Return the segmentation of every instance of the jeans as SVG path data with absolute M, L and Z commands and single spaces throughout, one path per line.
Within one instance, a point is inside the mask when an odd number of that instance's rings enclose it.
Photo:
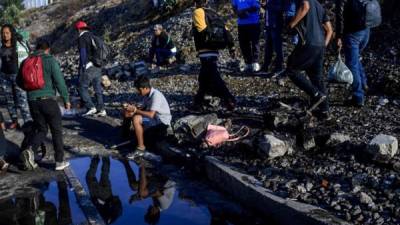
M 259 58 L 260 47 L 259 43 L 260 33 L 260 25 L 258 24 L 253 24 L 249 25 L 239 25 L 238 28 L 238 33 L 239 43 L 245 63 L 248 64 L 257 63 Z
M 27 96 L 26 92 L 17 86 L 16 81 L 16 74 L 0 74 L 0 84 L 1 90 L 4 94 L 6 98 L 7 103 L 7 109 L 13 122 L 18 122 L 18 108 L 20 109 L 21 115 L 24 122 L 32 120 L 31 117 L 27 101 Z
M 317 94 L 321 93 L 326 95 L 327 93 L 325 85 L 323 81 L 323 65 L 324 59 L 325 47 L 311 46 L 306 45 L 306 46 L 297 45 L 293 53 L 289 56 L 287 69 L 286 72 L 290 79 L 302 90 L 313 99 Z M 329 108 L 328 101 L 326 100 L 318 106 L 322 112 L 328 112 Z M 306 78 L 302 73 L 302 71 L 305 71 L 309 79 Z
M 275 68 L 276 70 L 280 70 L 283 69 L 283 63 L 284 59 L 283 52 L 283 44 L 282 31 L 282 27 L 277 27 L 273 28 L 267 27 L 265 30 L 265 50 L 264 67 L 268 70 L 269 67 L 271 63 L 273 55 L 273 51 L 274 52 L 276 53 Z
M 353 96 L 356 101 L 360 103 L 364 101 L 365 95 L 363 87 L 367 85 L 367 78 L 362 64 L 360 60 L 360 55 L 363 50 L 367 45 L 369 40 L 370 32 L 370 28 L 364 30 L 345 35 L 343 42 L 345 57 L 345 63 L 352 73 L 353 75 L 353 82 L 352 86 L 353 92 Z
M 34 152 L 37 152 L 39 148 L 46 138 L 48 131 L 49 126 L 52 136 L 53 145 L 55 153 L 55 162 L 62 162 L 64 159 L 64 148 L 62 132 L 62 118 L 60 109 L 56 100 L 50 98 L 41 100 L 29 101 L 29 105 L 34 123 L 37 128 L 37 132 L 32 139 L 31 147 Z
M 201 57 L 200 59 L 201 63 L 201 67 L 199 77 L 198 75 L 199 88 L 194 100 L 196 103 L 200 104 L 203 102 L 205 94 L 210 94 L 217 97 L 221 98 L 224 102 L 235 102 L 235 98 L 229 91 L 218 70 L 218 64 L 217 66 L 218 56 L 211 56 L 209 57 Z
M 100 111 L 104 109 L 104 105 L 102 89 L 101 82 L 101 75 L 102 71 L 100 67 L 97 67 L 93 66 L 89 68 L 84 72 L 84 73 L 80 75 L 79 80 L 80 85 L 79 86 L 79 90 L 81 97 L 82 101 L 83 101 L 86 108 L 90 109 L 95 107 L 95 106 L 88 91 L 90 85 L 94 85 L 93 86 L 95 92 L 97 103 L 97 110 Z
M 155 52 L 156 56 L 156 60 L 157 60 L 156 64 L 157 66 L 161 66 L 165 64 L 168 59 L 176 55 L 176 53 L 171 52 L 171 50 L 170 49 L 166 49 L 158 48 Z

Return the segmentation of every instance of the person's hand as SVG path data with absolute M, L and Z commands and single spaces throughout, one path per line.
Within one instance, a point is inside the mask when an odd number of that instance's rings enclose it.
M 68 102 L 66 103 L 65 104 L 65 109 L 70 110 L 71 108 L 71 104 L 72 103 Z
M 342 39 L 341 38 L 337 38 L 337 46 L 340 52 L 341 48 L 342 50 L 343 44 Z
M 6 128 L 5 123 L 0 123 L 0 128 L 3 130 L 7 129 Z
M 131 112 L 136 113 L 137 109 L 137 107 L 135 105 L 131 104 L 127 104 L 126 109 L 127 111 Z

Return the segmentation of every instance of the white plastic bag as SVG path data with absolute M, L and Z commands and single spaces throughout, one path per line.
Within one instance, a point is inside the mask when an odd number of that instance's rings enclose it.
M 353 77 L 352 73 L 342 60 L 340 55 L 339 53 L 337 62 L 330 68 L 328 76 L 328 80 L 331 82 L 347 83 L 347 84 L 351 85 L 353 82 Z

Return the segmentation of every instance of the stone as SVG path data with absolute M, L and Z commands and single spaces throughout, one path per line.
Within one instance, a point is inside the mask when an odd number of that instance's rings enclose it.
M 351 140 L 349 135 L 344 134 L 336 132 L 331 134 L 326 143 L 327 147 L 328 146 L 334 147 L 350 141 Z
M 370 143 L 369 143 L 367 147 L 367 151 L 374 155 L 374 158 L 390 158 L 394 157 L 397 153 L 398 149 L 398 139 L 392 136 L 383 134 L 379 134 L 379 135 L 372 139 Z
M 271 159 L 285 155 L 288 151 L 289 147 L 285 142 L 271 135 L 263 135 L 259 140 L 258 147 L 261 152 L 268 158 Z
M 367 205 L 374 205 L 374 203 L 372 199 L 369 195 L 364 192 L 361 192 L 360 195 L 360 203 Z

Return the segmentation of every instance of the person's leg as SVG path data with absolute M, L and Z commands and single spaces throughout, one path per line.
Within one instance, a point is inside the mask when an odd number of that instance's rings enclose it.
M 251 56 L 251 47 L 249 39 L 249 35 L 250 35 L 248 32 L 247 26 L 238 26 L 238 31 L 239 45 L 241 49 L 243 57 L 245 64 L 249 65 L 250 64 L 252 63 Z
M 97 103 L 97 107 L 96 107 L 98 112 L 102 111 L 104 109 L 103 90 L 101 82 L 101 68 L 94 68 L 93 71 L 93 80 L 92 82 L 96 97 Z
M 344 47 L 345 59 L 345 63 L 352 73 L 353 75 L 353 82 L 352 86 L 353 92 L 353 96 L 355 100 L 357 103 L 362 104 L 364 101 L 364 92 L 362 82 L 363 84 L 362 78 L 360 72 L 360 38 L 361 40 L 359 33 L 355 33 L 346 35 L 344 38 Z
M 283 43 L 282 32 L 282 28 L 278 27 L 272 30 L 271 35 L 273 48 L 276 54 L 276 57 L 274 65 L 274 70 L 277 71 L 281 71 L 283 68 L 284 55 L 283 50 Z
M 65 180 L 63 180 L 57 182 L 58 190 L 59 203 L 58 220 L 58 225 L 68 225 L 72 224 L 72 217 L 68 193 L 68 185 Z
M 86 108 L 89 109 L 95 108 L 95 106 L 88 91 L 89 87 L 91 82 L 90 73 L 91 68 L 88 69 L 84 72 L 86 73 L 81 74 L 79 78 L 79 92 L 82 100 Z
M 360 56 L 362 52 L 366 47 L 369 41 L 370 34 L 370 30 L 368 27 L 363 33 L 363 37 L 360 44 Z M 365 87 L 367 87 L 367 76 L 366 76 L 364 68 L 360 59 L 360 65 L 359 70 L 360 68 L 360 75 L 362 80 L 362 84 L 365 92 Z
M 165 49 L 159 48 L 157 49 L 156 50 L 156 59 L 157 61 L 156 65 L 158 66 L 162 66 L 168 64 L 167 60 L 173 56 L 173 55 L 170 49 Z
M 207 86 L 210 84 L 207 84 L 209 79 L 209 75 L 208 60 L 207 58 L 200 58 L 201 64 L 200 72 L 198 78 L 198 83 L 199 87 L 197 92 L 194 98 L 194 103 L 195 105 L 199 105 L 203 104 L 205 95 L 207 91 Z
M 268 70 L 271 64 L 273 53 L 272 35 L 272 28 L 268 28 L 268 26 L 265 30 L 265 47 L 264 64 L 264 70 L 268 72 Z
M 326 87 L 323 80 L 323 70 L 324 54 L 324 50 L 322 47 L 319 52 L 320 52 L 316 58 L 314 63 L 310 68 L 306 70 L 308 76 L 312 84 L 318 91 L 324 95 L 327 95 L 327 92 Z M 321 112 L 325 113 L 329 112 L 329 104 L 327 99 L 321 103 L 319 107 Z
M 40 103 L 39 101 L 30 101 L 29 104 L 31 115 L 35 126 L 37 130 L 38 131 L 32 134 L 31 143 L 29 143 L 27 147 L 31 147 L 34 152 L 37 152 L 39 148 L 47 136 L 48 128 L 44 114 L 42 113 L 43 107 Z M 21 149 L 24 150 L 26 149 Z
M 24 123 L 29 121 L 32 120 L 29 109 L 27 98 L 27 94 L 25 91 L 18 87 L 16 83 L 13 84 L 13 88 L 15 91 L 15 100 L 16 104 L 20 110 Z
M 258 63 L 259 59 L 260 51 L 260 43 L 259 45 L 261 29 L 259 24 L 254 24 L 256 25 L 249 26 L 249 28 L 248 32 L 250 32 L 250 36 L 251 54 L 251 59 L 252 63 Z
M 3 86 L 4 94 L 6 98 L 6 103 L 7 109 L 9 113 L 11 119 L 13 123 L 17 123 L 18 122 L 18 118 L 17 109 L 14 99 L 13 81 L 12 80 L 9 76 L 11 75 L 4 74 L 4 77 L 3 82 L 4 80 Z
M 227 87 L 223 79 L 222 79 L 218 69 L 218 58 L 216 57 L 210 57 L 210 60 L 208 65 L 207 66 L 209 70 L 210 73 L 207 75 L 210 76 L 212 80 L 211 80 L 213 87 L 212 93 L 216 96 L 222 99 L 225 103 L 230 104 L 235 104 L 236 100 Z
M 136 137 L 137 141 L 137 148 L 140 149 L 145 149 L 144 140 L 144 129 L 142 123 L 142 116 L 138 115 L 135 115 L 133 118 L 133 123 Z
M 42 101 L 43 113 L 47 124 L 49 125 L 52 136 L 52 138 L 55 154 L 55 161 L 59 163 L 64 161 L 64 146 L 62 132 L 62 117 L 60 109 L 56 101 L 55 100 L 47 99 L 49 100 L 44 100 Z

